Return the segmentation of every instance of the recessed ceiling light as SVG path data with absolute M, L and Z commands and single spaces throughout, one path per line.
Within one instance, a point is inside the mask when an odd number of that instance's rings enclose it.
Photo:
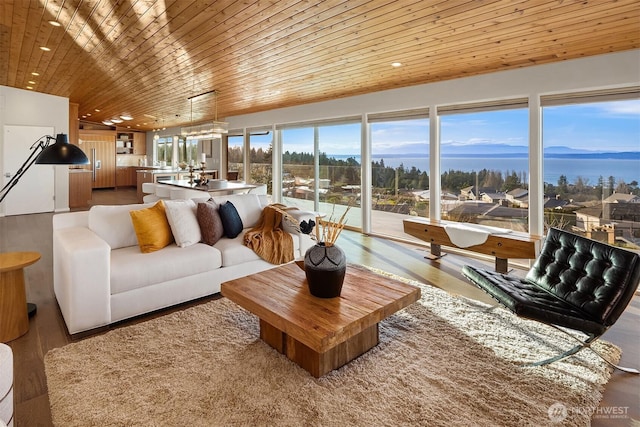
M 43 46 L 41 46 L 40 49 L 47 52 L 50 51 L 51 51 L 51 49 L 47 47 Z
M 61 25 L 60 23 L 54 20 L 50 20 L 52 21 L 48 21 L 50 25 L 57 27 L 60 27 Z
M 100 109 L 95 109 L 95 112 L 100 112 Z
M 36 82 L 34 81 L 28 81 L 29 84 L 36 84 Z
M 32 90 L 34 88 L 31 86 L 26 86 L 26 89 Z
M 31 75 L 35 76 L 39 76 L 40 74 L 36 72 L 32 72 Z
M 399 67 L 402 66 L 402 63 L 398 62 L 395 62 L 391 63 L 391 66 L 395 67 Z

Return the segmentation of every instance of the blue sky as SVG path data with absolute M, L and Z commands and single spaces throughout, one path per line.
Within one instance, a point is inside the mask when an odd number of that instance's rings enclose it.
M 545 107 L 543 117 L 543 139 L 545 147 L 560 146 L 593 151 L 640 151 L 640 99 L 592 104 L 580 104 L 558 107 Z M 528 110 L 522 109 L 441 116 L 441 137 L 443 154 L 449 145 L 468 146 L 487 143 L 528 146 Z M 377 123 L 372 125 L 373 155 L 428 152 L 428 119 L 419 120 Z M 360 124 L 337 126 L 327 126 L 320 129 L 320 150 L 329 154 L 352 154 L 360 152 Z M 284 151 L 311 152 L 313 148 L 313 131 L 309 128 L 285 130 Z M 271 140 L 271 135 L 252 137 L 252 146 L 267 148 Z

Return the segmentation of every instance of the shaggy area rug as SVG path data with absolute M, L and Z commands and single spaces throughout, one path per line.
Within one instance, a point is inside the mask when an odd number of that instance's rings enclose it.
M 523 367 L 521 363 L 536 361 L 569 348 L 573 343 L 554 329 L 515 317 L 502 309 L 485 310 L 489 306 L 450 294 L 427 285 L 411 282 L 422 289 L 421 300 L 380 323 L 380 344 L 351 363 L 317 380 L 259 339 L 258 318 L 224 298 L 135 325 L 121 328 L 50 351 L 46 356 L 45 365 L 53 423 L 58 426 L 302 426 L 449 426 L 453 425 L 502 426 L 589 425 L 591 411 L 597 407 L 611 370 L 587 349 L 572 358 L 544 367 Z M 594 345 L 614 362 L 619 360 L 620 349 L 601 341 Z

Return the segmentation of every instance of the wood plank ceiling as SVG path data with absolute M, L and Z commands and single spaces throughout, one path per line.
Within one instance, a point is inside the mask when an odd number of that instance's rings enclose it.
M 126 113 L 135 118 L 121 124 L 144 130 L 212 120 L 215 114 L 214 94 L 195 98 L 192 105 L 187 98 L 216 89 L 219 118 L 382 90 L 637 48 L 640 44 L 640 2 L 633 0 L 209 0 L 1 0 L 0 84 L 66 97 L 79 105 L 80 114 L 96 122 Z M 403 65 L 392 67 L 394 61 Z

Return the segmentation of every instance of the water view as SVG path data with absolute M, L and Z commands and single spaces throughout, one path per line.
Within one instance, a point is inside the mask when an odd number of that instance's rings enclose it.
M 622 159 L 613 159 L 545 158 L 544 163 L 544 182 L 556 184 L 563 174 L 571 184 L 580 176 L 587 185 L 596 185 L 600 177 L 607 179 L 613 175 L 616 181 L 621 180 L 628 184 L 634 181 L 640 182 L 640 158 Z M 441 171 L 455 171 L 472 172 L 484 169 L 499 171 L 506 175 L 505 171 L 528 174 L 528 158 L 459 158 L 441 158 Z M 401 166 L 406 170 L 415 167 L 423 172 L 429 172 L 429 157 L 395 157 L 391 155 L 375 156 L 371 160 L 379 163 L 383 161 L 386 167 L 397 168 Z M 360 155 L 328 155 L 331 157 L 344 160 L 351 157 L 360 163 Z

